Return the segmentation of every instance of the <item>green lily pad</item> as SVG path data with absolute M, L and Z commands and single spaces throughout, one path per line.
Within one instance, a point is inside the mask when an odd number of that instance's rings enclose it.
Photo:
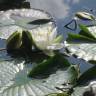
M 0 24 L 0 38 L 4 39 L 8 39 L 12 34 L 14 34 L 15 31 L 20 31 L 22 36 L 21 35 L 22 40 L 19 45 L 20 45 L 19 48 L 21 48 L 23 46 L 24 49 L 26 46 L 26 49 L 31 50 L 35 49 L 42 50 L 46 55 L 53 56 L 54 54 L 53 50 L 58 50 L 62 48 L 63 48 L 63 44 L 62 44 L 58 41 L 61 41 L 62 37 L 63 36 L 57 36 L 57 32 L 56 28 L 57 29 L 53 20 L 51 16 L 47 13 L 43 11 L 35 9 L 15 9 L 13 10 L 9 10 L 5 12 L 1 12 L 0 15 L 1 19 Z M 16 46 L 19 44 L 15 44 Z M 6 24 L 5 22 L 6 20 Z M 13 43 L 12 45 L 14 45 Z
M 7 39 L 12 33 L 16 31 L 20 30 L 24 29 L 22 30 L 26 30 L 28 31 L 34 29 L 35 32 L 37 29 L 41 29 L 41 31 L 43 26 L 44 28 L 46 24 L 46 28 L 48 24 L 49 25 L 52 27 L 54 26 L 53 20 L 52 22 L 51 20 L 49 19 L 52 19 L 50 15 L 43 11 L 35 9 L 15 9 L 13 10 L 9 10 L 5 12 L 0 12 L 0 19 L 1 17 L 0 26 L 0 38 L 5 39 Z M 35 21 L 33 20 L 37 21 L 42 19 L 46 19 L 47 21 L 47 19 L 51 21 L 47 22 L 49 23 L 44 24 L 41 26 L 40 24 L 36 25 L 34 24 L 30 24 L 30 22 Z
M 95 43 L 96 41 L 96 40 L 95 40 L 92 38 L 90 38 L 80 34 L 70 33 L 68 33 L 68 37 L 66 41 L 70 44 L 71 43 L 72 44 L 76 44 L 89 43 Z
M 93 67 L 89 69 L 81 75 L 77 81 L 77 83 L 74 89 L 74 93 L 73 91 L 72 96 L 95 96 L 96 94 L 96 66 Z
M 95 29 L 96 31 L 96 26 L 90 26 L 88 27 L 82 24 L 79 25 L 79 26 L 81 30 L 80 30 L 79 34 L 71 33 L 68 34 L 68 37 L 66 41 L 69 43 L 96 43 L 96 34 Z
M 46 75 L 51 73 L 49 72 L 52 72 L 53 70 L 53 72 L 57 70 L 58 68 L 62 68 L 62 69 L 67 67 L 71 65 L 70 64 L 62 55 L 58 54 L 55 55 L 55 56 L 48 58 L 50 59 L 45 60 L 41 63 L 36 66 L 29 74 L 30 77 L 32 77 L 44 74 Z
M 78 34 L 69 34 L 69 36 L 66 42 L 65 41 L 65 46 L 69 52 L 69 54 L 73 55 L 74 54 L 79 58 L 81 58 L 87 61 L 95 61 L 96 59 L 96 53 L 95 55 L 96 48 L 95 50 L 96 46 L 96 38 L 95 40 L 96 36 L 96 32 L 95 29 L 96 31 L 96 26 L 94 26 L 88 27 L 86 30 L 86 27 L 81 25 L 82 28 L 80 29 L 84 30 Z
M 78 86 L 79 85 L 83 84 L 91 80 L 96 79 L 96 66 L 93 67 L 89 69 L 80 76 L 77 82 Z
M 92 27 L 89 27 L 89 30 L 87 26 L 81 24 L 79 26 L 81 30 L 79 34 L 88 37 L 91 39 L 93 38 L 93 39 L 96 39 L 93 33 L 94 31 L 93 32 L 91 30 L 92 30 Z M 90 29 L 91 28 L 91 30 Z M 94 27 L 94 26 L 93 26 Z M 91 32 L 90 32 L 91 31 Z
M 90 83 L 86 85 L 80 86 L 74 88 L 74 92 L 70 95 L 73 96 L 95 96 L 96 94 L 96 81 L 90 81 Z
M 21 59 L 12 59 L 14 60 L 4 61 L 2 60 L 0 63 L 0 96 L 12 96 L 10 95 L 15 96 L 30 96 L 28 95 L 35 96 L 43 96 L 53 93 L 60 93 L 64 91 L 68 91 L 68 89 L 70 89 L 76 81 L 77 77 L 78 77 L 78 73 L 76 67 L 72 65 L 69 65 L 69 63 L 65 60 L 67 66 L 67 63 L 68 63 L 68 67 L 64 68 L 66 69 L 58 68 L 55 72 L 54 74 L 54 72 L 49 74 L 49 76 L 44 78 L 33 78 L 28 76 L 29 72 L 35 68 L 35 66 L 37 66 L 39 65 L 34 62 L 27 63 L 25 60 Z

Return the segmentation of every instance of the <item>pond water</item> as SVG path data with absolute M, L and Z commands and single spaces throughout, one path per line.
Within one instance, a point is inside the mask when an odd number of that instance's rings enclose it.
M 85 10 L 90 11 L 92 9 L 93 9 L 95 14 L 96 12 L 96 0 L 27 0 L 30 1 L 31 5 L 31 8 L 35 8 L 44 10 L 48 12 L 52 15 L 56 22 L 58 29 L 58 31 L 61 35 L 62 33 L 65 39 L 67 37 L 67 33 L 70 32 L 72 31 L 65 28 L 64 29 L 64 25 L 71 21 L 73 16 L 74 16 L 75 12 L 84 10 L 87 11 Z M 87 63 L 82 60 L 78 60 L 72 57 L 70 57 L 69 60 L 71 62 L 77 64 L 79 63 L 81 68 L 82 73 L 83 72 L 87 70 L 88 68 L 92 67 L 92 65 Z
M 79 11 L 85 10 L 90 11 L 92 9 L 94 9 L 94 13 L 96 16 L 96 0 L 28 0 L 31 4 L 31 8 L 40 9 L 44 10 L 52 15 L 52 16 L 55 21 L 57 26 L 58 34 L 62 34 L 64 38 L 64 41 L 67 37 L 68 32 L 75 32 L 64 27 L 64 25 L 68 24 L 67 23 L 71 21 L 74 16 L 75 13 Z M 11 67 L 10 68 L 10 70 L 13 70 L 11 73 L 15 70 L 12 69 L 14 67 L 15 68 L 16 67 L 17 69 L 16 68 L 17 72 L 16 70 L 17 73 L 14 80 L 13 81 L 15 82 L 14 85 L 16 84 L 19 85 L 21 84 L 22 85 L 25 83 L 31 81 L 29 80 L 31 79 L 27 78 L 27 74 L 29 70 L 29 69 L 26 68 L 30 68 L 33 66 L 30 67 L 30 66 L 26 64 L 27 67 L 22 71 L 23 67 L 22 66 L 27 62 L 23 62 L 23 63 L 19 65 L 19 63 L 18 65 L 19 67 L 18 68 L 14 65 L 12 64 L 13 67 L 12 68 Z M 72 57 L 68 57 L 67 59 L 72 63 L 74 64 L 78 64 L 80 65 L 80 69 L 81 73 L 85 72 L 88 69 L 94 65 L 90 64 L 83 60 Z M 54 80 L 58 81 L 57 84 L 59 81 L 57 79 L 60 74 L 60 77 L 59 79 L 61 80 L 60 78 L 64 78 L 62 77 L 64 74 L 63 75 L 58 71 L 55 76 L 54 73 L 47 81 L 46 79 L 47 83 L 44 81 L 40 81 L 39 83 L 42 84 L 42 82 L 44 82 L 43 83 L 48 85 L 48 81 L 50 84 L 50 82 L 55 85 Z M 2 61 L 3 57 L 7 59 L 7 58 L 11 56 L 6 56 L 7 52 L 3 51 L 0 51 L 0 58 Z M 7 41 L 0 39 L 0 48 L 4 48 L 6 47 L 5 42 Z M 39 88 L 41 85 L 39 87 L 36 85 L 37 83 L 38 85 L 38 81 L 32 80 L 33 88 L 34 86 L 34 85 L 38 87 Z M 18 69 L 20 66 L 21 69 L 20 70 Z M 8 68 L 6 67 L 4 66 L 4 68 Z M 53 81 L 53 77 L 54 75 L 54 79 Z M 19 62 L 15 63 L 17 64 Z M 10 62 L 10 66 L 11 66 L 11 64 Z M 68 75 L 67 73 L 66 77 Z M 29 88 L 28 85 L 27 88 Z M 77 32 L 76 30 L 75 33 Z M 30 85 L 29 82 L 28 84 Z M 29 90 L 28 92 L 30 93 Z M 28 95 L 23 95 L 26 96 Z M 63 83 L 63 79 L 62 80 Z M 1 81 L 3 81 L 2 79 Z M 33 89 L 35 89 L 34 87 Z M 20 96 L 22 96 L 21 94 Z M 34 96 L 36 96 L 35 94 Z M 37 96 L 39 96 L 38 94 Z M 9 63 L 8 64 L 9 66 Z M 54 82 L 51 82 L 52 81 Z M 37 94 L 37 91 L 36 92 Z M 6 92 L 5 93 L 6 95 Z

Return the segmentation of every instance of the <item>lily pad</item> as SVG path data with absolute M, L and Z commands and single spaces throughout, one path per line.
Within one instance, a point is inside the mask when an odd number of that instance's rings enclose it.
M 80 29 L 84 30 L 78 34 L 73 34 L 69 35 L 68 39 L 67 40 L 66 42 L 65 40 L 65 45 L 67 49 L 69 52 L 69 54 L 74 55 L 74 54 L 79 58 L 81 58 L 87 61 L 93 61 L 91 60 L 96 61 L 96 53 L 95 55 L 96 47 L 96 34 L 95 29 L 96 31 L 96 26 L 92 26 L 87 28 L 88 27 L 82 26 L 81 25 L 82 28 Z M 88 30 L 90 31 L 87 31 Z
M 93 67 L 89 69 L 80 76 L 77 82 L 77 85 L 87 84 L 85 83 L 91 80 L 95 80 L 96 78 L 96 66 L 93 66 Z
M 62 36 L 57 36 L 57 29 L 55 25 L 54 21 L 50 15 L 46 12 L 40 10 L 34 9 L 13 9 L 15 10 L 10 10 L 3 12 L 0 13 L 1 20 L 0 23 L 0 38 L 5 39 L 6 39 L 10 38 L 11 34 L 13 37 L 14 32 L 19 31 L 23 35 L 21 36 L 26 36 L 21 38 L 25 39 L 26 37 L 26 40 L 24 40 L 20 43 L 27 44 L 30 49 L 34 48 L 34 46 L 32 46 L 32 41 L 34 44 L 36 48 L 37 46 L 37 49 L 43 50 L 45 54 L 50 55 L 50 54 L 53 55 L 53 50 L 58 50 L 64 47 L 60 42 L 62 40 Z M 27 31 L 29 32 L 26 32 L 26 34 L 23 32 Z M 23 46 L 26 47 L 24 46 L 28 47 L 26 45 Z M 29 35 L 30 32 L 30 37 Z M 5 22 L 6 20 L 6 24 Z M 18 45 L 17 43 L 16 45 Z
M 5 11 L 0 11 L 0 19 L 1 17 L 0 26 L 0 38 L 6 39 L 14 32 L 20 30 L 25 30 L 29 31 L 34 29 L 34 31 L 37 31 L 37 29 L 41 29 L 42 31 L 42 28 L 46 27 L 50 27 L 49 26 L 53 28 L 54 25 L 55 27 L 55 25 L 51 19 L 53 18 L 48 14 L 48 13 L 41 10 L 33 9 L 13 9 L 15 10 L 10 10 L 3 12 Z M 42 26 L 42 22 L 40 23 L 39 21 L 39 24 L 31 24 L 30 22 L 34 22 L 36 23 L 36 21 L 44 20 L 44 19 L 48 21 L 49 22 L 45 22 Z
M 72 96 L 95 96 L 96 94 L 96 66 L 93 66 L 93 67 L 89 69 L 85 72 L 82 74 L 81 75 L 77 81 L 77 83 L 74 89 L 74 93 L 73 91 Z
M 48 77 L 42 78 L 39 79 L 39 78 L 28 77 L 28 73 L 36 67 L 34 66 L 38 66 L 39 65 L 33 62 L 27 63 L 25 60 L 21 59 L 17 60 L 19 59 L 12 59 L 14 60 L 4 61 L 2 60 L 0 63 L 0 96 L 23 96 L 21 95 L 26 96 L 30 96 L 28 95 L 35 96 L 43 96 L 53 93 L 62 93 L 63 91 L 67 91 L 72 87 L 75 82 L 74 80 L 76 80 L 78 76 L 78 74 L 77 70 L 73 65 L 69 65 L 69 67 L 64 68 L 66 69 L 60 70 L 63 68 L 58 68 L 56 72 L 55 70 L 55 74 L 54 72 L 49 75 Z
M 19 31 L 22 35 L 23 41 L 19 41 L 21 42 L 19 47 L 20 48 L 21 48 L 23 43 L 23 47 L 27 47 L 28 44 L 28 50 L 31 50 L 36 49 L 43 50 L 44 52 L 44 53 L 50 56 L 53 56 L 54 54 L 53 50 L 58 50 L 64 47 L 60 42 L 62 38 L 62 36 L 57 36 L 57 29 L 55 25 L 54 21 L 50 15 L 48 13 L 41 10 L 33 9 L 16 9 L 12 10 L 9 10 L 4 12 L 0 12 L 1 21 L 0 22 L 0 38 L 4 39 L 8 39 L 9 38 L 10 40 L 10 36 L 13 36 L 14 32 Z M 16 46 L 19 44 L 15 44 Z M 26 34 L 24 33 L 25 31 L 26 33 Z M 13 49 L 15 48 L 10 48 Z M 5 22 L 6 20 L 6 24 Z M 29 32 L 26 32 L 27 31 Z M 21 37 L 20 38 L 21 40 Z
M 31 77 L 42 75 L 40 76 L 44 75 L 42 74 L 47 75 L 57 70 L 59 69 L 57 68 L 62 68 L 63 69 L 69 66 L 70 66 L 70 64 L 62 55 L 58 54 L 55 55 L 55 56 L 48 58 L 50 59 L 44 60 L 42 61 L 44 62 L 42 62 L 35 67 L 29 74 L 30 78 Z
M 95 96 L 96 94 L 96 81 L 90 81 L 90 83 L 86 85 L 78 86 L 74 88 L 74 92 L 70 95 L 73 96 Z

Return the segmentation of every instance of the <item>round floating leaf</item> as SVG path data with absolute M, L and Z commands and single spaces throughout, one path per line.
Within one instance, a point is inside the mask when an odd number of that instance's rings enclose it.
M 47 13 L 43 11 L 35 9 L 15 9 L 13 10 L 9 10 L 4 12 L 0 11 L 0 19 L 1 17 L 0 26 L 0 37 L 4 39 L 7 39 L 13 32 L 23 29 L 23 30 L 27 30 L 29 31 L 33 29 L 33 27 L 35 32 L 37 29 L 41 29 L 42 31 L 42 27 L 45 27 L 45 24 L 47 28 L 47 25 L 51 25 L 49 26 L 53 28 L 54 24 L 52 20 L 51 22 L 51 16 Z M 37 23 L 38 19 L 39 20 L 39 24 L 35 24 L 31 24 L 32 22 L 35 23 L 33 22 Z M 42 19 L 43 21 L 43 26 L 42 23 Z M 47 21 L 49 22 L 44 22 Z
M 67 48 L 72 56 L 73 55 L 75 54 L 78 58 L 81 58 L 87 61 L 94 60 L 95 62 L 96 58 L 96 44 L 84 43 L 80 44 L 69 44 L 67 47 Z
M 56 72 L 54 74 L 54 72 L 49 75 L 49 77 L 39 79 L 38 77 L 38 79 L 34 78 L 30 78 L 28 77 L 28 73 L 38 65 L 35 63 L 30 64 L 31 62 L 26 64 L 26 62 L 22 60 L 21 61 L 16 59 L 17 60 L 9 61 L 4 61 L 0 62 L 0 96 L 23 96 L 21 95 L 26 96 L 30 96 L 28 95 L 35 96 L 43 96 L 53 93 L 60 93 L 64 91 L 62 90 L 65 90 L 69 88 L 70 90 L 71 86 L 72 88 L 73 82 L 78 76 L 77 71 L 74 66 L 70 65 L 70 66 L 62 70 L 61 69 L 63 68 L 58 68 Z
M 62 36 L 57 36 L 57 32 L 56 27 L 50 15 L 47 13 L 43 11 L 35 9 L 17 9 L 13 10 L 9 10 L 5 12 L 0 12 L 1 21 L 0 22 L 0 38 L 4 39 L 8 39 L 11 35 L 13 36 L 12 34 L 17 31 L 18 32 L 20 31 L 22 35 L 22 42 L 21 47 L 23 43 L 23 47 L 25 47 L 30 48 L 27 50 L 34 49 L 35 49 L 36 46 L 36 49 L 39 49 L 44 51 L 44 53 L 51 56 L 52 55 L 53 57 L 54 53 L 53 50 L 58 50 L 62 48 L 63 48 L 63 44 L 60 43 L 60 42 L 62 38 Z M 25 31 L 27 31 L 28 34 L 27 35 Z M 15 43 L 13 44 L 18 45 L 20 44 L 16 44 Z M 34 43 L 33 45 L 31 44 Z M 19 39 L 19 36 L 18 37 Z
M 75 88 L 74 87 L 74 91 L 72 95 L 73 96 L 95 96 L 96 94 L 96 66 L 93 67 L 89 69 L 81 75 L 77 81 L 77 84 Z
M 91 81 L 90 83 L 86 85 L 80 86 L 74 88 L 74 91 L 71 96 L 95 96 L 96 94 L 96 81 Z
M 71 96 L 84 96 L 84 91 L 85 93 L 87 90 L 87 88 L 83 87 L 78 87 L 74 88 L 74 91 Z M 91 96 L 91 95 L 87 95 L 89 94 L 85 95 L 86 96 Z M 95 96 L 93 94 L 92 96 Z
M 84 30 L 81 32 L 81 30 L 79 34 L 73 34 L 69 35 L 68 40 L 67 38 L 67 42 L 65 42 L 65 45 L 70 54 L 73 55 L 75 54 L 78 58 L 81 58 L 87 61 L 93 61 L 91 60 L 95 61 L 96 59 L 96 53 L 95 55 L 96 47 L 96 41 L 95 37 L 96 39 L 96 34 L 95 29 L 96 31 L 96 26 L 94 26 L 88 27 L 86 30 L 86 27 L 81 25 L 80 27 L 83 27 L 80 29 Z M 87 31 L 88 30 L 90 31 Z
M 0 92 L 4 89 L 6 85 L 9 85 L 13 83 L 11 82 L 10 84 L 10 82 L 14 77 L 15 79 L 15 74 L 20 70 L 22 70 L 22 67 L 24 66 L 22 66 L 24 62 L 25 61 L 21 61 L 17 60 L 19 61 L 15 60 L 7 60 L 9 61 L 5 60 L 1 60 L 0 63 Z M 17 66 L 17 64 L 18 64 L 18 65 Z M 18 68 L 18 66 L 19 66 L 19 67 Z

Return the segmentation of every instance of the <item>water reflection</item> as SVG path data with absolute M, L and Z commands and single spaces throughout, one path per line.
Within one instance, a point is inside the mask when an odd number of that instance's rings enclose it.
M 63 26 L 71 20 L 75 13 L 76 12 L 81 10 L 85 10 L 86 8 L 91 9 L 96 9 L 96 5 L 95 7 L 96 1 L 94 0 L 27 0 L 30 1 L 32 9 L 33 8 L 37 8 L 42 9 L 50 13 L 56 20 L 56 21 L 58 28 L 59 33 L 63 33 L 64 37 L 66 37 L 67 33 L 67 31 L 70 31 L 65 29 L 64 28 Z
M 5 48 L 6 45 L 5 44 L 6 40 L 2 39 L 0 39 L 0 48 Z

